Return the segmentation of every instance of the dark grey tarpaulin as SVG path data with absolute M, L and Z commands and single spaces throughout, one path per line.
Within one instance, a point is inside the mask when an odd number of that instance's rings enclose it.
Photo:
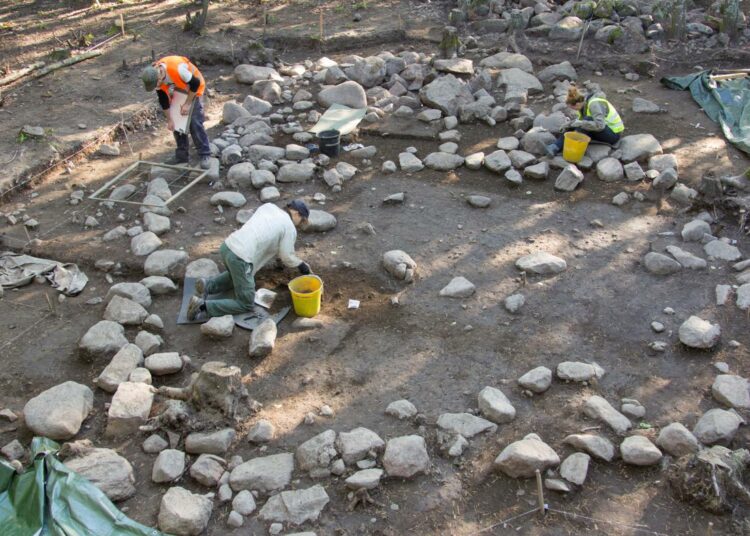
M 719 123 L 727 140 L 745 153 L 750 154 L 750 77 L 717 81 L 710 79 L 712 71 L 706 70 L 701 72 L 681 77 L 668 77 L 661 80 L 662 84 L 671 89 L 689 90 L 693 98 L 702 108 L 709 118 L 715 122 Z
M 26 285 L 32 282 L 35 276 L 44 275 L 54 288 L 67 295 L 74 296 L 80 293 L 85 287 L 89 278 L 74 264 L 69 263 L 65 264 L 57 261 L 4 251 L 0 256 L 0 285 L 4 288 L 14 288 Z

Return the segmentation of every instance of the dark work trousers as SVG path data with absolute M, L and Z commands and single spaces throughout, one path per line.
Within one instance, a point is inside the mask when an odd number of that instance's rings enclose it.
M 580 128 L 572 129 L 571 130 L 582 133 L 590 137 L 592 141 L 595 141 L 612 145 L 616 144 L 620 139 L 620 134 L 613 132 L 608 125 L 601 131 L 588 131 Z M 563 149 L 564 141 L 564 135 L 560 135 L 555 142 L 559 152 Z M 583 120 L 592 120 L 591 116 L 586 116 Z
M 192 113 L 189 128 L 193 143 L 200 157 L 210 156 L 209 139 L 204 126 L 204 118 L 202 98 L 196 97 L 193 102 Z M 189 142 L 187 134 L 182 134 L 175 131 L 173 133 L 177 146 L 175 154 L 176 158 L 179 162 L 188 162 L 189 158 Z

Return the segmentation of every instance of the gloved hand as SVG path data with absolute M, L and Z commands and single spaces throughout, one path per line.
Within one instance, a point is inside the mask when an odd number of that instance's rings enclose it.
M 311 269 L 309 265 L 305 262 L 301 262 L 298 266 L 298 268 L 299 272 L 303 275 L 308 275 L 311 273 Z
M 583 123 L 583 122 L 579 120 L 575 120 L 571 122 L 569 126 L 574 129 L 582 127 Z
M 563 134 L 568 131 L 571 127 L 572 120 L 568 119 L 565 119 L 567 120 L 563 123 L 562 123 L 558 130 L 558 134 Z

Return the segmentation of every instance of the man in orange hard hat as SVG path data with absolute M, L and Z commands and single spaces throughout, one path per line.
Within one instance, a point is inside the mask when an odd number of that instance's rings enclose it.
M 188 58 L 180 56 L 165 56 L 143 70 L 142 80 L 147 91 L 155 90 L 161 107 L 164 111 L 168 122 L 168 127 L 173 133 L 177 146 L 175 154 L 174 163 L 179 164 L 187 163 L 189 159 L 189 142 L 187 133 L 178 132 L 174 130 L 174 125 L 169 113 L 169 109 L 174 92 L 181 92 L 187 94 L 187 101 L 179 108 L 182 115 L 190 115 L 189 131 L 200 158 L 200 167 L 208 170 L 210 163 L 210 150 L 209 141 L 204 125 L 204 118 L 202 98 L 205 88 L 205 80 L 196 66 L 192 64 Z

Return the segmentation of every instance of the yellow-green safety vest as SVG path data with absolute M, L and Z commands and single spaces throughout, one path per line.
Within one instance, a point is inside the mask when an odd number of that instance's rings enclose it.
M 608 113 L 605 119 L 605 122 L 610 129 L 615 133 L 620 133 L 625 130 L 624 123 L 613 105 L 603 98 L 592 98 L 587 101 L 583 109 L 579 113 L 579 119 L 581 119 L 585 116 L 589 116 L 589 108 L 592 102 L 601 102 L 608 106 Z

